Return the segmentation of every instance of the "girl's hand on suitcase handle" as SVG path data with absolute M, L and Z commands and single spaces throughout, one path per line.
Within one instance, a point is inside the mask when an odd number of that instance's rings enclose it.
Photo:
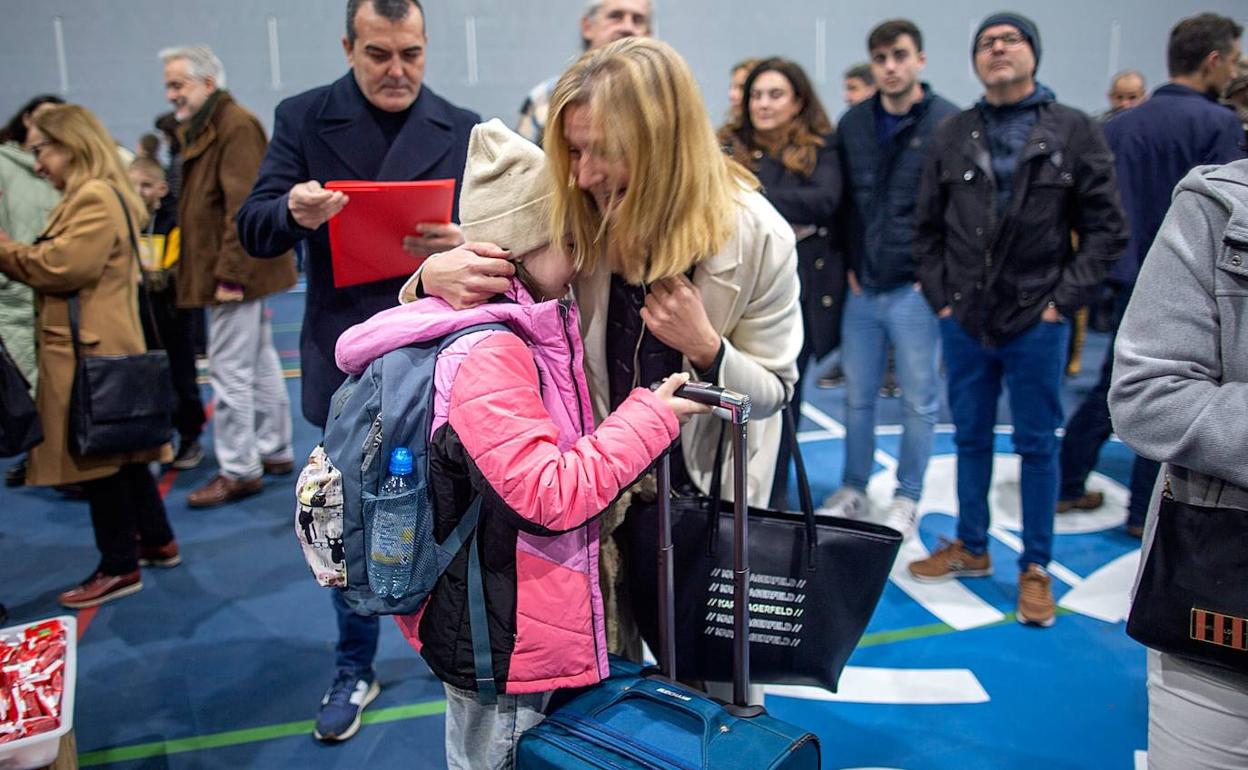
M 685 372 L 678 372 L 666 378 L 655 390 L 655 394 L 671 408 L 680 423 L 684 424 L 692 415 L 710 413 L 711 409 L 709 405 L 701 404 L 675 395 L 676 391 L 690 380 L 690 375 Z

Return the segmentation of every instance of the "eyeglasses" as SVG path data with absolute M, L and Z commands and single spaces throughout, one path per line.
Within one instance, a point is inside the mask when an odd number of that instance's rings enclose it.
M 980 37 L 976 42 L 976 50 L 979 52 L 986 52 L 992 50 L 995 46 L 997 42 L 1001 42 L 1005 48 L 1010 49 L 1016 48 L 1022 45 L 1026 42 L 1026 37 L 1019 33 L 1014 32 L 993 36 L 988 36 Z

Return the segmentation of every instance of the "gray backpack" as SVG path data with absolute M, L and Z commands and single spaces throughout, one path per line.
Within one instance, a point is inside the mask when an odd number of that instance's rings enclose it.
M 338 389 L 332 400 L 323 442 L 312 453 L 297 482 L 296 532 L 310 568 L 322 586 L 341 588 L 347 605 L 360 615 L 409 614 L 417 612 L 443 572 L 476 529 L 480 499 L 475 500 L 450 536 L 438 544 L 433 535 L 434 511 L 428 492 L 428 444 L 433 414 L 434 376 L 437 357 L 445 347 L 466 334 L 492 329 L 509 331 L 503 324 L 481 324 L 459 330 L 443 338 L 390 351 L 370 364 L 363 373 L 351 377 Z M 416 508 L 418 519 L 411 562 L 412 572 L 407 591 L 400 597 L 379 596 L 370 590 L 367 569 L 372 520 L 378 511 Z M 412 490 L 396 497 L 383 497 L 378 494 L 393 449 L 406 446 L 413 455 Z

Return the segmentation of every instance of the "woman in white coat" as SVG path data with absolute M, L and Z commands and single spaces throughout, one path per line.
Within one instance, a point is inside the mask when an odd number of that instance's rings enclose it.
M 759 192 L 755 176 L 722 153 L 692 74 L 683 59 L 667 44 L 647 38 L 631 38 L 585 54 L 561 78 L 553 94 L 544 144 L 556 191 L 551 232 L 568 243 L 579 270 L 573 289 L 580 308 L 586 370 L 596 419 L 601 419 L 636 386 L 649 384 L 676 369 L 751 396 L 752 404 L 748 465 L 750 503 L 765 505 L 770 493 L 781 433 L 781 409 L 791 398 L 803 336 L 793 230 Z M 421 274 L 423 290 L 461 306 L 474 304 L 506 289 L 511 271 L 505 244 L 469 244 L 426 261 Z M 673 453 L 673 487 L 708 493 L 721 423 L 710 415 L 693 418 L 681 431 L 680 452 Z M 612 522 L 604 522 L 603 584 L 620 573 L 605 532 Z M 612 649 L 635 652 L 628 639 L 611 638 Z M 725 473 L 725 495 L 730 495 L 731 473 Z

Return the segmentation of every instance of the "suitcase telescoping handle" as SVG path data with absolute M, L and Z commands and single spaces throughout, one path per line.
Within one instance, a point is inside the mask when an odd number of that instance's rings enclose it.
M 733 447 L 734 519 L 734 658 L 733 699 L 736 706 L 744 707 L 748 705 L 749 667 L 749 607 L 748 596 L 750 577 L 748 554 L 748 524 L 746 494 L 746 440 L 750 409 L 750 396 L 702 382 L 689 382 L 676 391 L 677 396 L 712 406 L 714 414 L 730 422 Z M 659 663 L 664 676 L 676 679 L 674 583 L 674 566 L 670 504 L 671 492 L 669 457 L 666 453 L 660 460 L 657 469 L 657 489 L 659 520 L 659 624 L 660 638 Z

